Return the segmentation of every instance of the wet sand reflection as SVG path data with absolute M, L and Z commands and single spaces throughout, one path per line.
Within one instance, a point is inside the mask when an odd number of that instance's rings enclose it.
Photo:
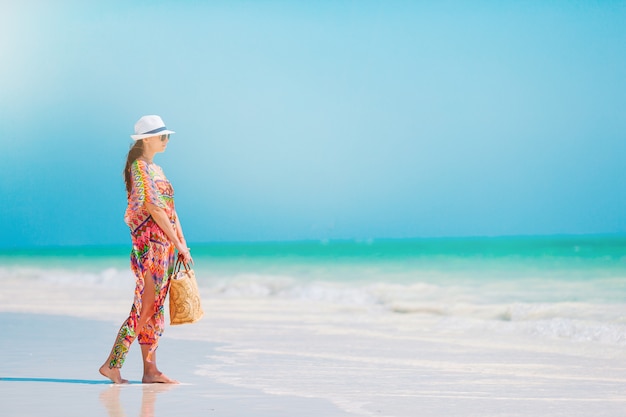
M 109 417 L 128 417 L 120 400 L 120 392 L 130 386 L 115 384 L 100 393 L 99 398 L 104 407 L 107 412 Z M 155 413 L 155 405 L 158 393 L 159 394 L 170 390 L 177 385 L 169 384 L 142 384 L 142 394 L 141 407 L 139 417 L 154 417 Z

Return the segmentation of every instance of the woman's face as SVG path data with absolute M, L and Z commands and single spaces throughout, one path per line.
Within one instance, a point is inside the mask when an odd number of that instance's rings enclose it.
M 144 141 L 144 148 L 149 151 L 151 151 L 155 153 L 159 153 L 164 152 L 166 148 L 169 141 L 169 135 L 161 135 L 157 136 L 153 136 L 148 138 L 143 139 Z

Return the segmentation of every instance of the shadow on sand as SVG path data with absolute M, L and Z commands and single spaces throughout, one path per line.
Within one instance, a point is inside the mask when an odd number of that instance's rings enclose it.
M 178 385 L 172 384 L 143 384 L 139 381 L 132 381 L 128 384 L 114 384 L 110 381 L 106 380 L 64 379 L 58 378 L 46 378 L 0 377 L 0 382 L 28 382 L 51 383 L 76 384 L 101 385 L 109 385 L 109 387 L 100 392 L 99 398 L 109 417 L 122 417 L 126 416 L 120 400 L 120 394 L 123 389 L 129 385 L 142 385 L 142 395 L 140 417 L 153 417 L 155 413 L 155 404 L 157 395 L 173 388 Z
M 21 377 L 17 378 L 11 377 L 0 377 L 0 382 L 33 382 L 56 383 L 83 384 L 98 385 L 109 385 L 113 383 L 108 380 L 94 380 L 72 379 L 46 378 L 25 378 Z M 137 381 L 131 381 L 130 384 L 141 384 L 141 382 Z

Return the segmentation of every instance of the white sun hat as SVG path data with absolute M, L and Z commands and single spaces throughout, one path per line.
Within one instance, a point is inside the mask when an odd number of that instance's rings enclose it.
M 134 126 L 135 134 L 130 136 L 135 141 L 141 139 L 159 135 L 172 134 L 176 132 L 167 129 L 163 121 L 160 116 L 154 115 L 147 115 L 141 117 Z

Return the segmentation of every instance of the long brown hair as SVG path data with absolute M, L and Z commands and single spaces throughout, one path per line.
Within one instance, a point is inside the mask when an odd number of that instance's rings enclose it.
M 131 167 L 134 161 L 138 159 L 143 153 L 143 140 L 137 140 L 129 150 L 125 167 L 123 174 L 126 188 L 128 194 L 132 193 L 131 192 L 132 184 L 131 171 Z

